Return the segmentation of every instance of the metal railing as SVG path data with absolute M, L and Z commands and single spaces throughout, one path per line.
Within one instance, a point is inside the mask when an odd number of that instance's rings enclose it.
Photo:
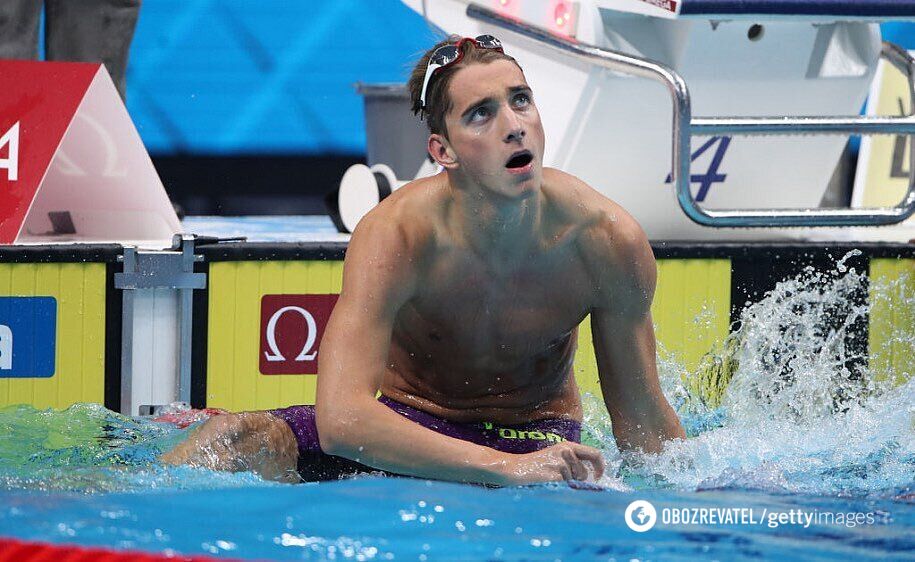
M 672 69 L 660 63 L 556 36 L 545 29 L 505 17 L 493 11 L 475 4 L 469 4 L 466 13 L 470 18 L 502 28 L 610 70 L 659 81 L 667 87 L 674 103 L 672 177 L 680 207 L 690 219 L 701 225 L 716 227 L 815 227 L 838 226 L 875 226 L 899 223 L 915 213 L 915 141 L 909 144 L 909 188 L 903 200 L 896 207 L 846 209 L 842 208 L 746 209 L 709 210 L 700 207 L 690 192 L 690 142 L 693 135 L 706 136 L 725 133 L 741 135 L 792 134 L 880 134 L 915 135 L 915 114 L 896 117 L 700 117 L 692 118 L 689 91 L 684 79 Z M 908 80 L 911 105 L 915 109 L 915 60 L 905 50 L 885 41 L 880 55 L 905 74 Z

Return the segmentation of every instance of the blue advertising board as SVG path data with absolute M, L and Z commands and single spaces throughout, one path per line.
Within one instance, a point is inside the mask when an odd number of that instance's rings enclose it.
M 0 378 L 49 378 L 55 374 L 57 302 L 54 297 L 0 297 Z

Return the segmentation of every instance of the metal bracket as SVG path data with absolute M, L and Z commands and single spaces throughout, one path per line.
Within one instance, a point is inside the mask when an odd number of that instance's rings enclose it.
M 184 289 L 204 289 L 206 285 L 206 275 L 202 273 L 193 273 L 194 262 L 203 260 L 202 256 L 194 254 L 195 242 L 194 235 L 175 235 L 172 248 L 164 251 L 140 251 L 132 247 L 125 248 L 123 256 L 119 258 L 124 264 L 123 272 L 114 274 L 114 288 L 125 290 L 159 288 Z
M 176 234 L 171 249 L 160 251 L 140 251 L 131 247 L 125 248 L 123 256 L 119 258 L 123 263 L 123 271 L 114 275 L 114 288 L 123 290 L 121 384 L 121 411 L 130 415 L 132 394 L 133 364 L 134 297 L 136 289 L 170 289 L 178 291 L 178 347 L 177 400 L 189 403 L 191 390 L 191 361 L 193 318 L 193 291 L 206 288 L 207 278 L 206 273 L 194 273 L 194 262 L 203 261 L 203 257 L 195 253 L 196 235 Z M 211 241 L 207 239 L 200 242 L 207 243 Z

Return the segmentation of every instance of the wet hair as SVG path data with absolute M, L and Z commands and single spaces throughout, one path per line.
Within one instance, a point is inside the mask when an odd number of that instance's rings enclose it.
M 520 67 L 515 59 L 494 49 L 477 48 L 471 41 L 465 41 L 462 46 L 463 57 L 461 61 L 438 70 L 430 80 L 426 95 L 426 109 L 422 107 L 420 98 L 428 62 L 434 52 L 443 45 L 456 44 L 462 37 L 458 35 L 452 35 L 435 45 L 421 56 L 414 67 L 407 84 L 411 99 L 413 113 L 425 118 L 430 132 L 448 137 L 445 121 L 445 116 L 452 107 L 452 100 L 448 90 L 450 82 L 459 69 L 472 64 L 486 64 L 496 60 L 510 60 Z

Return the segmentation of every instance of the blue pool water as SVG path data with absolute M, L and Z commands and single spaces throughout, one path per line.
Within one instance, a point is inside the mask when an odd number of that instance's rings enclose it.
M 652 489 L 635 493 L 580 491 L 561 486 L 508 489 L 487 489 L 448 483 L 389 478 L 364 478 L 345 482 L 274 486 L 251 484 L 220 490 L 162 490 L 94 495 L 9 491 L 0 493 L 0 533 L 31 539 L 182 553 L 207 553 L 219 556 L 284 560 L 674 560 L 716 559 L 720 560 L 874 558 L 898 560 L 915 558 L 915 505 L 885 500 L 846 499 L 722 489 L 688 493 Z M 867 512 L 886 514 L 889 522 L 852 528 L 830 525 L 769 527 L 765 524 L 752 526 L 660 525 L 641 535 L 625 526 L 622 513 L 633 498 L 648 499 L 657 507 L 740 507 Z
M 187 435 L 170 424 L 124 417 L 93 404 L 79 404 L 59 413 L 22 406 L 0 409 L 0 536 L 168 553 L 199 554 L 248 559 L 303 560 L 663 560 L 860 559 L 915 560 L 915 376 L 897 384 L 868 371 L 868 363 L 851 361 L 855 349 L 845 348 L 845 331 L 865 309 L 848 302 L 863 276 L 839 264 L 834 274 L 815 274 L 782 283 L 763 300 L 744 311 L 740 330 L 715 355 L 711 365 L 732 365 L 731 379 L 719 402 L 689 384 L 701 373 L 688 373 L 663 349 L 659 352 L 662 386 L 687 430 L 689 440 L 669 444 L 660 455 L 620 454 L 615 446 L 605 410 L 592 396 L 585 401 L 585 442 L 603 449 L 609 470 L 597 490 L 557 485 L 501 489 L 401 478 L 366 477 L 348 481 L 294 485 L 265 482 L 252 473 L 217 473 L 198 468 L 162 466 L 155 458 Z M 653 528 L 641 534 L 631 530 L 623 515 L 634 500 L 649 500 L 658 517 Z M 915 298 L 901 285 L 871 288 L 900 306 L 915 310 Z M 913 327 L 903 325 L 893 339 L 898 349 L 915 351 Z M 842 326 L 823 322 L 836 305 L 852 310 Z M 650 511 L 640 508 L 631 520 L 641 523 Z

